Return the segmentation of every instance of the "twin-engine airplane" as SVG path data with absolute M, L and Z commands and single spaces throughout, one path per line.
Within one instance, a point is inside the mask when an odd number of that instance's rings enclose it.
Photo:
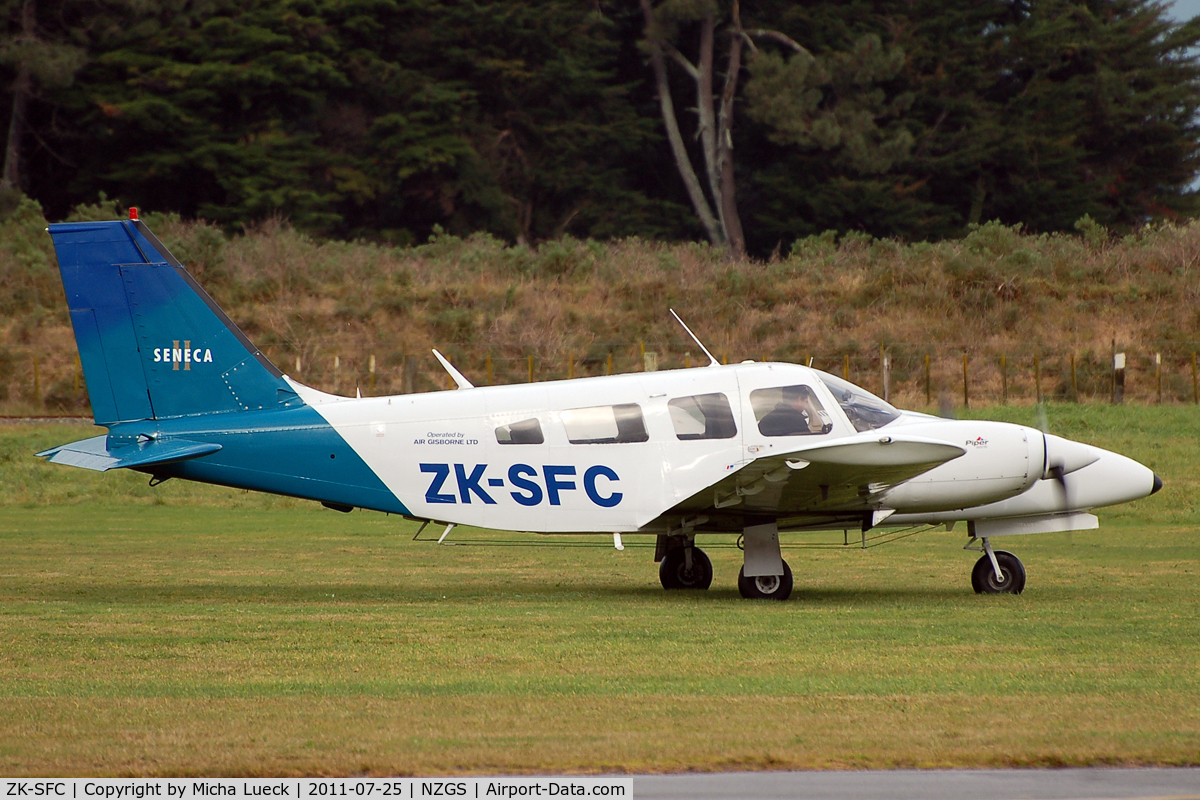
M 550 534 L 612 533 L 619 548 L 622 534 L 653 535 L 664 588 L 709 588 L 713 564 L 695 542 L 697 534 L 739 534 L 745 557 L 737 582 L 742 597 L 786 599 L 793 589 L 792 572 L 780 555 L 780 533 L 967 523 L 968 546 L 983 550 L 971 576 L 976 593 L 1021 593 L 1026 583 L 1025 568 L 1015 556 L 991 547 L 996 536 L 1097 528 L 1091 509 L 1141 498 L 1158 491 L 1163 483 L 1151 470 L 1124 456 L 1014 424 L 944 419 L 897 409 L 855 385 L 815 369 L 784 363 L 747 363 L 699 368 L 478 388 L 437 354 L 459 387 L 456 391 L 348 399 L 309 388 L 281 373 L 216 305 L 143 222 L 132 220 L 50 226 L 96 423 L 110 433 L 41 452 L 49 461 L 97 470 L 127 468 L 152 475 L 152 486 L 171 477 L 311 499 L 337 510 L 372 509 L 428 522 Z

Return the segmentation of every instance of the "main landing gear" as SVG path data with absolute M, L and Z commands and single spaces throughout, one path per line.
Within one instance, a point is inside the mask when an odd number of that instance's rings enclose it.
M 746 577 L 744 567 L 739 571 L 738 586 L 741 597 L 749 599 L 768 599 L 785 600 L 789 597 L 793 587 L 793 577 L 790 568 L 786 562 L 781 561 L 783 571 L 782 575 Z
M 661 558 L 659 573 L 660 581 L 664 589 L 708 589 L 711 585 L 713 577 L 713 568 L 711 560 L 704 552 L 695 546 L 693 540 L 686 540 L 682 543 L 669 546 Z
M 739 572 L 738 587 L 742 598 L 785 600 L 789 598 L 793 588 L 793 577 L 790 568 L 781 558 L 776 523 L 746 527 L 743 534 L 744 564 Z M 695 546 L 694 539 L 685 535 L 659 535 L 657 543 L 655 559 L 660 562 L 659 577 L 664 589 L 709 589 L 713 578 L 712 562 L 705 553 Z
M 972 571 L 972 586 L 977 594 L 998 594 L 1003 593 L 1020 594 L 1026 586 L 1026 573 L 1022 562 L 1014 555 L 1006 551 L 994 551 L 987 537 L 979 539 L 984 554 L 976 563 Z M 976 540 L 972 539 L 965 549 L 978 549 L 971 546 Z
M 777 526 L 775 522 L 746 526 L 743 531 L 744 564 L 739 573 L 738 582 L 739 592 L 743 598 L 785 600 L 789 598 L 793 588 L 793 577 L 789 566 L 782 560 Z

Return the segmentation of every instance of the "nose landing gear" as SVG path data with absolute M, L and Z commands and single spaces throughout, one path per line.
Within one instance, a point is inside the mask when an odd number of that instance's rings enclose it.
M 971 546 L 976 540 L 972 539 L 965 549 L 983 549 L 984 553 L 973 567 L 971 581 L 976 594 L 998 594 L 1002 593 L 1019 594 L 1024 590 L 1026 582 L 1025 568 L 1019 558 L 1007 551 L 994 551 L 987 536 L 980 540 L 982 548 L 975 548 Z

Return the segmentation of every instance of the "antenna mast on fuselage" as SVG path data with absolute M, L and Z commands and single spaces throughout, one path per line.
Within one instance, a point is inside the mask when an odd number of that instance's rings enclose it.
M 668 309 L 672 315 L 704 353 L 709 358 L 710 362 L 709 366 L 720 366 L 720 364 L 706 347 L 673 309 Z

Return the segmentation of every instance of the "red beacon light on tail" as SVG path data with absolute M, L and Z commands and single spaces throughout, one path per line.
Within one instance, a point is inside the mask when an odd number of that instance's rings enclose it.
M 129 221 L 139 221 L 138 211 L 137 207 L 129 207 Z

